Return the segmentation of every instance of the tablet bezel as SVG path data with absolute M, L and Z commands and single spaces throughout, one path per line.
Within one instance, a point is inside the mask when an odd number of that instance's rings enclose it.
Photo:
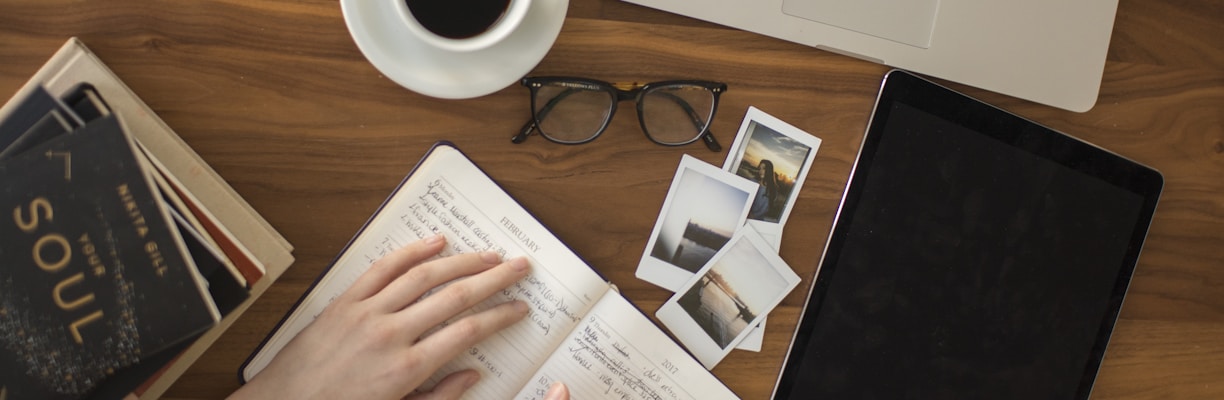
M 1116 281 L 1112 290 L 1108 310 L 1102 317 L 1090 355 L 1089 363 L 1083 370 L 1075 395 L 1078 400 L 1088 398 L 1119 312 L 1163 185 L 1163 178 L 1158 171 L 1081 140 L 1074 138 L 964 95 L 904 71 L 894 69 L 886 75 L 836 216 L 819 266 L 774 388 L 773 399 L 801 398 L 805 393 L 790 393 L 799 375 L 808 343 L 830 284 L 832 273 L 837 267 L 841 248 L 850 229 L 858 200 L 863 197 L 864 185 L 894 103 L 901 103 L 967 128 L 977 133 L 1088 175 L 1143 197 L 1143 203 Z

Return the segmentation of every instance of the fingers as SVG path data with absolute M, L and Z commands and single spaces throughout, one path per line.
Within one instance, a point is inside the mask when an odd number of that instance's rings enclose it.
M 460 278 L 478 275 L 501 264 L 500 255 L 492 252 L 480 252 L 482 253 L 462 254 L 438 259 L 412 267 L 386 286 L 387 287 L 370 299 L 371 304 L 378 310 L 389 313 L 397 312 L 415 302 L 432 289 Z M 482 300 L 501 288 L 472 294 Z M 514 281 L 510 281 L 500 287 L 504 288 Z M 462 285 L 458 290 L 464 290 Z
M 457 281 L 423 299 L 417 304 L 400 312 L 405 319 L 429 326 L 439 324 L 472 307 L 527 276 L 529 268 L 526 259 L 520 257 L 513 259 L 486 271 Z
M 443 249 L 445 242 L 445 237 L 441 235 L 435 235 L 409 244 L 398 249 L 372 264 L 369 270 L 361 275 L 356 282 L 337 299 L 337 301 L 361 301 L 378 293 L 390 283 L 414 266 L 438 254 Z
M 567 386 L 563 383 L 558 381 L 552 384 L 544 396 L 544 400 L 569 400 L 570 397 Z
M 425 366 L 429 370 L 434 370 L 486 338 L 520 320 L 528 314 L 528 306 L 523 301 L 512 301 L 460 319 L 455 321 L 438 331 L 421 340 L 413 348 L 418 360 L 429 365 Z
M 390 316 L 396 320 L 391 324 L 400 327 L 402 335 L 412 343 L 405 356 L 405 365 L 414 370 L 435 371 L 443 365 L 490 336 L 523 319 L 528 314 L 528 306 L 522 301 L 503 303 L 482 311 L 468 314 L 453 321 L 426 337 L 418 340 L 425 332 L 488 299 L 496 293 L 524 278 L 530 272 L 526 259 L 519 257 L 491 268 L 487 266 L 489 259 L 474 253 L 432 261 L 415 268 L 392 284 L 384 292 L 391 292 L 392 287 L 431 287 L 435 285 L 419 281 L 450 280 L 455 275 L 469 275 L 448 285 L 416 303 L 396 311 Z M 448 399 L 460 397 L 475 381 L 464 385 L 459 382 L 469 382 L 452 375 L 436 385 L 432 392 L 415 395 L 414 399 Z M 375 300 L 382 301 L 380 292 Z M 417 269 L 431 272 L 421 274 Z

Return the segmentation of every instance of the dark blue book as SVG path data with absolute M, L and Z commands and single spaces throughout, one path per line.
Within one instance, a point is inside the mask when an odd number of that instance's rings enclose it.
M 192 339 L 216 323 L 220 317 L 176 227 L 149 176 L 139 162 L 132 143 L 114 115 L 97 119 L 70 134 L 57 136 L 0 164 L 0 259 L 6 262 L 0 269 L 0 376 L 7 398 L 37 398 L 64 399 L 85 397 L 112 375 Z
M 56 136 L 70 132 L 82 126 L 84 122 L 71 107 L 61 100 L 51 95 L 45 88 L 38 86 L 25 96 L 11 115 L 0 122 L 0 160 L 4 160 L 47 141 Z
M 49 111 L 57 107 L 57 99 L 40 86 L 35 88 L 23 98 L 8 118 L 0 121 L 0 151 L 6 149 L 38 121 Z

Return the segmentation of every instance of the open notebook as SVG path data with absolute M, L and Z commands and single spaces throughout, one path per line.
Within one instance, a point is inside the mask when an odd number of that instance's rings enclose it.
M 729 399 L 738 398 L 609 284 L 508 195 L 453 145 L 441 142 L 431 150 L 373 216 L 328 269 L 242 367 L 242 379 L 253 379 L 296 334 L 306 327 L 335 298 L 349 287 L 374 261 L 398 247 L 436 233 L 445 234 L 449 244 L 441 256 L 485 250 L 497 251 L 507 258 L 526 256 L 532 266 L 531 275 L 461 316 L 514 299 L 524 300 L 532 309 L 527 318 L 470 349 L 437 372 L 428 384 L 432 385 L 450 373 L 470 368 L 482 372 L 482 380 L 466 394 L 471 399 L 507 398 L 525 399 L 540 398 L 554 381 L 566 382 L 574 398 Z

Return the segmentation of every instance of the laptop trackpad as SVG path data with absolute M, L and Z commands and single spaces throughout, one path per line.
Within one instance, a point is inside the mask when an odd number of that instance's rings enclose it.
M 789 15 L 814 21 L 922 48 L 929 48 L 939 0 L 785 0 L 783 4 L 783 12 Z

